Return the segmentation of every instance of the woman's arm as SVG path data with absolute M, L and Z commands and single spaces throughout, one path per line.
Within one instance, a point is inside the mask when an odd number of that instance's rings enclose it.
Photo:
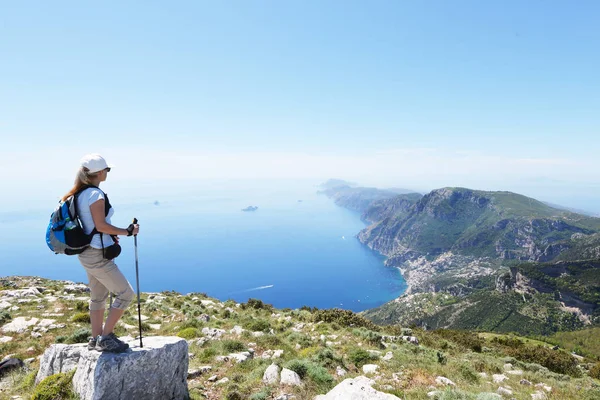
M 106 222 L 105 211 L 105 200 L 101 199 L 93 203 L 90 207 L 90 209 L 95 226 L 98 232 L 111 235 L 123 235 L 127 236 L 129 232 L 125 229 L 118 228 Z M 139 228 L 135 226 L 132 234 L 136 234 Z

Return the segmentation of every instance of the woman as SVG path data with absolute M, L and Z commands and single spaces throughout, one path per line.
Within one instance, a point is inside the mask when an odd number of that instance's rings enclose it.
M 111 225 L 110 220 L 114 212 L 105 193 L 99 189 L 100 183 L 105 181 L 111 169 L 107 164 L 104 158 L 97 154 L 90 154 L 83 157 L 75 181 L 74 187 L 63 197 L 63 201 L 72 195 L 76 195 L 77 212 L 85 233 L 93 236 L 89 247 L 82 253 L 78 255 L 79 261 L 85 269 L 88 277 L 91 296 L 89 307 L 92 331 L 92 335 L 88 343 L 88 349 L 109 352 L 125 352 L 129 346 L 117 338 L 113 331 L 115 326 L 134 297 L 134 290 L 112 259 L 121 251 L 114 252 L 109 250 L 119 249 L 117 235 L 137 236 L 140 226 L 131 224 L 126 230 Z M 106 302 L 109 292 L 117 295 L 104 323 L 104 317 Z

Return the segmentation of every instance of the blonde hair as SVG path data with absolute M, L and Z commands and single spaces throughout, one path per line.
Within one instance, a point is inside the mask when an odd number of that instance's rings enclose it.
M 74 186 L 72 188 L 68 193 L 63 196 L 62 201 L 66 201 L 70 197 L 80 191 L 83 187 L 87 185 L 91 185 L 92 180 L 98 176 L 98 172 L 90 173 L 88 168 L 82 166 L 78 169 L 76 177 L 74 182 Z

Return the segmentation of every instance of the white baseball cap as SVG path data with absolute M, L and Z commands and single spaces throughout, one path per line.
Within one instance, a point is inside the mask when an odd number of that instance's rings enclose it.
M 97 154 L 88 154 L 83 157 L 80 162 L 82 167 L 84 167 L 88 169 L 90 173 L 95 173 L 103 170 L 107 168 L 110 168 L 105 159 L 101 155 Z

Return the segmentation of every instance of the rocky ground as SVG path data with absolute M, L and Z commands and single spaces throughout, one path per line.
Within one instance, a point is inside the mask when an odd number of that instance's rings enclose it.
M 142 294 L 142 321 L 146 336 L 178 336 L 187 339 L 189 347 L 188 385 L 191 399 L 326 399 L 343 397 L 319 397 L 331 391 L 343 391 L 345 386 L 360 386 L 365 393 L 379 393 L 381 399 L 573 399 L 590 400 L 600 398 L 600 382 L 589 376 L 596 360 L 577 358 L 556 350 L 571 368 L 563 373 L 557 372 L 557 365 L 542 359 L 541 365 L 509 351 L 509 346 L 483 334 L 426 332 L 393 326 L 380 327 L 354 313 L 338 310 L 278 310 L 257 300 L 240 303 L 212 299 L 200 293 L 181 294 L 174 292 Z M 81 284 L 30 277 L 10 277 L 0 279 L 0 355 L 4 358 L 17 357 L 25 361 L 26 369 L 9 373 L 0 380 L 0 399 L 29 399 L 36 389 L 34 381 L 43 352 L 52 344 L 85 342 L 88 336 L 87 287 Z M 136 337 L 138 328 L 137 311 L 132 304 L 117 331 L 118 335 Z M 525 339 L 511 338 L 525 342 L 524 346 L 534 346 Z M 350 377 L 356 380 L 339 384 Z

